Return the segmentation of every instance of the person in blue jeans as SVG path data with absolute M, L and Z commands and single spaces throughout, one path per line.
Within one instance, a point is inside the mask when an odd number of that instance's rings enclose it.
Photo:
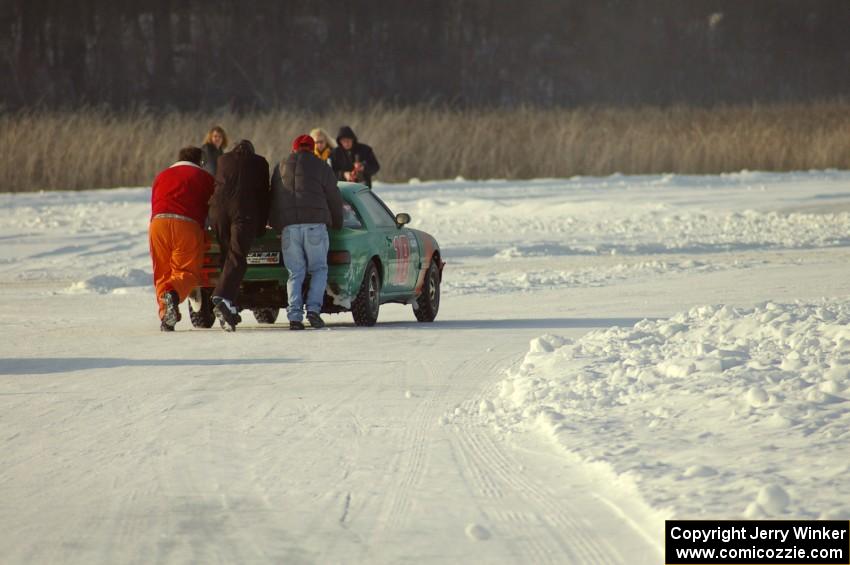
M 329 247 L 329 236 L 326 224 L 315 223 L 313 224 L 297 224 L 286 226 L 282 233 L 282 247 L 284 262 L 289 274 L 287 285 L 288 302 L 287 315 L 292 329 L 303 329 L 303 286 L 307 273 L 311 274 L 306 303 L 308 321 L 312 327 L 322 327 L 324 324 L 320 316 L 328 274 L 327 255 Z
M 312 328 L 321 328 L 325 325 L 320 315 L 327 283 L 329 238 L 328 229 L 341 229 L 343 224 L 343 205 L 336 178 L 331 169 L 320 159 L 314 155 L 314 140 L 309 135 L 301 135 L 294 140 L 291 154 L 274 168 L 271 183 L 271 200 L 269 223 L 274 229 L 281 230 L 283 260 L 289 274 L 287 285 L 288 303 L 287 313 L 291 330 L 303 330 L 304 306 L 302 297 L 305 278 L 309 272 L 310 278 L 306 304 L 308 322 Z

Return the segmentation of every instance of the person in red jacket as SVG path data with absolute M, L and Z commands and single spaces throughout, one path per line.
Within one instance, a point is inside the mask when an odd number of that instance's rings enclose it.
M 153 273 L 162 331 L 173 331 L 176 324 L 181 318 L 179 306 L 199 283 L 205 243 L 203 227 L 208 213 L 209 201 L 214 191 L 214 177 L 200 166 L 202 155 L 201 148 L 187 147 L 180 150 L 177 163 L 157 175 L 153 185 L 151 202 L 152 210 L 149 232 L 150 249 L 153 265 Z

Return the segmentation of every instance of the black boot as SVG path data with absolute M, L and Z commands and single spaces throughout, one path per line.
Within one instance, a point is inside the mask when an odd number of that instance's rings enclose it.
M 235 331 L 236 327 L 241 321 L 241 316 L 230 306 L 226 300 L 220 297 L 216 296 L 212 297 L 213 307 L 213 312 L 219 321 L 222 328 L 226 331 L 231 332 Z
M 175 290 L 165 292 L 161 295 L 160 300 L 164 307 L 164 311 L 162 321 L 162 326 L 167 326 L 171 328 L 167 330 L 162 328 L 165 331 L 173 331 L 174 327 L 181 319 L 181 315 L 179 311 L 179 297 Z
M 320 329 L 325 327 L 325 323 L 318 312 L 312 312 L 308 311 L 306 315 L 307 319 L 310 324 L 311 328 Z
M 290 330 L 304 330 L 305 328 L 304 324 L 300 321 L 291 321 L 290 320 L 289 325 Z

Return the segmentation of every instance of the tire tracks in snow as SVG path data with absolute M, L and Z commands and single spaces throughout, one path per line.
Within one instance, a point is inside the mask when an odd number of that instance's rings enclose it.
M 427 376 L 427 382 L 437 383 L 436 390 L 419 403 L 408 420 L 403 438 L 403 444 L 410 447 L 400 454 L 393 468 L 397 469 L 393 484 L 389 489 L 377 518 L 375 530 L 372 535 L 379 544 L 383 537 L 408 527 L 410 512 L 428 466 L 429 441 L 434 442 L 433 429 L 439 425 L 438 418 L 448 407 L 445 401 L 455 382 L 465 382 L 465 378 L 493 368 L 499 361 L 487 356 L 482 356 L 465 361 L 455 368 L 444 372 L 434 368 L 427 362 L 421 361 L 417 362 Z
M 616 561 L 619 554 L 607 540 L 594 533 L 592 525 L 582 519 L 581 509 L 543 485 L 525 475 L 519 462 L 497 444 L 484 425 L 467 416 L 454 427 L 455 435 L 453 443 L 472 491 L 478 493 L 482 514 L 492 521 L 495 532 L 513 537 L 519 558 L 532 557 L 532 561 L 538 563 L 562 563 L 568 558 L 570 562 L 608 564 Z M 527 503 L 529 509 L 505 511 L 501 507 L 508 494 L 518 495 Z M 492 385 L 463 404 L 463 412 L 473 415 L 481 401 L 493 390 Z M 541 527 L 546 533 L 541 537 Z
M 393 478 L 376 519 L 375 530 L 372 535 L 379 544 L 384 535 L 405 525 L 411 504 L 411 493 L 419 485 L 427 464 L 426 443 L 428 433 L 436 420 L 436 406 L 441 404 L 449 386 L 449 380 L 443 379 L 433 394 L 428 395 L 418 403 L 411 416 L 406 422 L 401 442 L 407 448 L 400 452 L 391 466 L 395 471 Z M 439 382 L 431 368 L 424 361 L 419 361 L 415 364 L 427 375 L 427 382 Z

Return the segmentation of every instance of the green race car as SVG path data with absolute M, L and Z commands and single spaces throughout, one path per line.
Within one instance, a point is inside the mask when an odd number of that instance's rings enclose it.
M 417 321 L 432 322 L 436 318 L 440 303 L 440 286 L 444 264 L 437 241 L 427 233 L 406 227 L 410 220 L 409 214 L 393 214 L 385 203 L 369 188 L 361 184 L 340 182 L 339 186 L 344 202 L 344 228 L 330 231 L 329 272 L 322 312 L 327 313 L 351 312 L 356 325 L 372 326 L 377 322 L 380 305 L 387 303 L 412 304 Z M 259 323 L 271 324 L 276 321 L 280 310 L 288 305 L 286 286 L 288 273 L 283 264 L 280 233 L 268 228 L 264 235 L 255 240 L 248 258 L 248 268 L 242 283 L 237 301 L 241 309 L 251 310 Z M 213 231 L 208 230 L 201 285 L 189 300 L 190 317 L 195 327 L 210 328 L 216 319 L 212 311 L 211 295 L 220 273 L 220 250 Z

